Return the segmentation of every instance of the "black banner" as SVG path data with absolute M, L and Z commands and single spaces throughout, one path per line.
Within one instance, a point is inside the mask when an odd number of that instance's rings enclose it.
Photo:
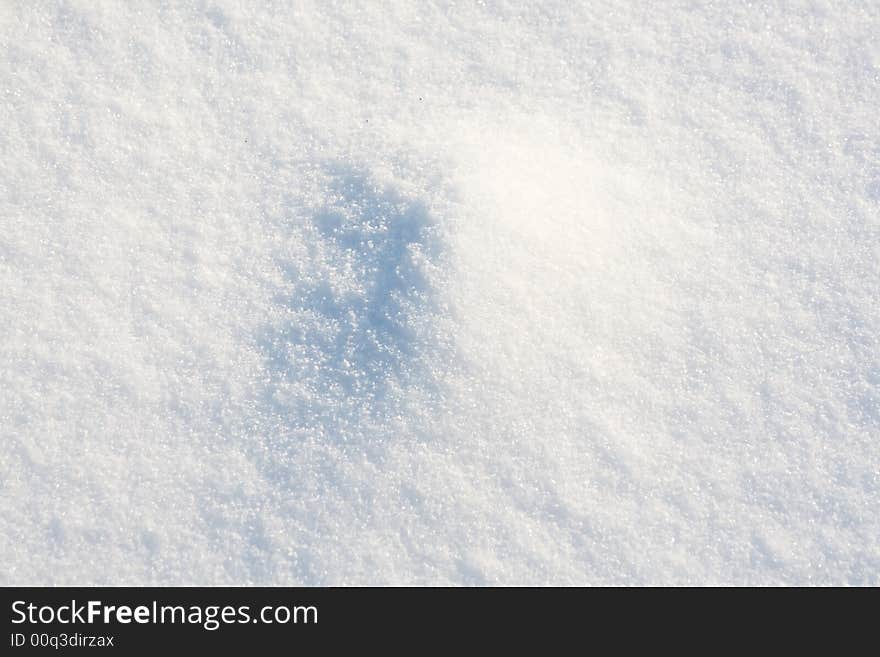
M 820 626 L 829 629 L 840 606 L 823 605 L 799 612 L 798 598 L 814 594 L 792 589 L 760 593 L 743 589 L 723 592 L 725 600 L 719 604 L 717 591 L 637 589 L 411 588 L 6 588 L 2 590 L 4 627 L 2 655 L 41 651 L 112 651 L 122 654 L 156 654 L 160 651 L 240 651 L 273 648 L 334 650 L 400 648 L 412 651 L 473 649 L 475 640 L 546 653 L 551 648 L 580 647 L 579 652 L 590 652 L 611 641 L 615 648 L 677 648 L 713 637 L 710 643 L 753 648 L 758 636 L 763 647 L 791 645 L 792 640 L 812 636 Z M 857 615 L 848 615 L 846 637 L 853 638 L 864 626 Z M 862 618 L 874 607 L 863 606 Z

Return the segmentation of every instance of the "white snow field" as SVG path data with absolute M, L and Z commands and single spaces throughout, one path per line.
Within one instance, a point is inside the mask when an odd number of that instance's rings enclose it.
M 0 0 L 0 584 L 880 584 L 880 2 L 870 1 L 700 2 L 583 1 L 345 2 L 19 2 Z

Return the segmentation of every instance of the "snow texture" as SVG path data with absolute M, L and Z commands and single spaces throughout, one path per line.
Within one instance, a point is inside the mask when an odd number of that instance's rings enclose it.
M 604 1 L 480 2 L 14 2 L 0 5 L 0 584 L 880 584 L 880 3 L 813 0 L 737 3 Z

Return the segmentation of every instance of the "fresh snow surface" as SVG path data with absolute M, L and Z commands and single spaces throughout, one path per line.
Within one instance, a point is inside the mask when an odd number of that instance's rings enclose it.
M 8 2 L 0 10 L 0 584 L 880 584 L 880 4 L 873 0 L 846 2 L 414 2 Z

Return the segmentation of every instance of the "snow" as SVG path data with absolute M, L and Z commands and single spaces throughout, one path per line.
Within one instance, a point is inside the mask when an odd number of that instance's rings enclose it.
M 664 3 L 620 2 L 89 2 L 0 2 L 0 584 L 880 584 L 880 5 L 873 2 Z

